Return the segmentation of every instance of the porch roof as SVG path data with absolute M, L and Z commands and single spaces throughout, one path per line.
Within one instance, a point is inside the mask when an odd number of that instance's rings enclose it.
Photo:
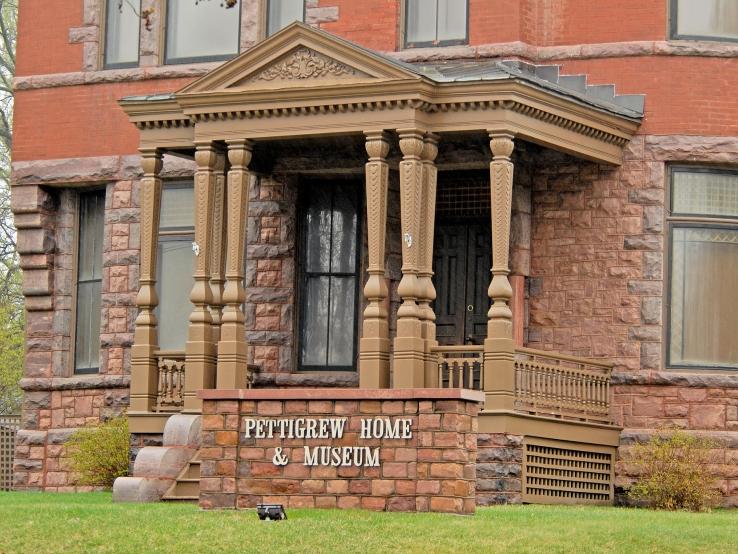
M 382 129 L 419 128 L 437 132 L 492 131 L 509 133 L 543 145 L 600 162 L 620 163 L 622 147 L 632 138 L 643 116 L 643 96 L 615 94 L 613 85 L 588 86 L 584 76 L 560 76 L 558 66 L 536 66 L 518 61 L 464 61 L 428 64 L 408 64 L 299 23 L 293 24 L 175 93 L 125 97 L 119 103 L 142 132 L 142 147 L 185 148 L 201 141 L 239 139 L 284 138 L 330 134 L 336 135 Z

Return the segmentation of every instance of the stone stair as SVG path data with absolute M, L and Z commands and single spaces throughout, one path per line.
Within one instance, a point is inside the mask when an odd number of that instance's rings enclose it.
M 113 487 L 113 501 L 118 502 L 154 502 L 162 500 L 165 495 L 169 495 L 171 500 L 197 500 L 199 493 L 199 459 L 201 415 L 175 414 L 168 419 L 164 430 L 162 446 L 152 446 L 141 448 L 134 463 L 132 476 L 122 477 L 115 480 Z
M 200 472 L 200 467 L 199 450 L 187 464 L 177 477 L 174 482 L 163 496 L 161 501 L 176 502 L 198 502 L 199 498 Z

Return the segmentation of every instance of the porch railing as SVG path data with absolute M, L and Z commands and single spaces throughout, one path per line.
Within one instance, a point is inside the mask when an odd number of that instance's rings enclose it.
M 610 377 L 613 364 L 550 352 L 518 347 L 515 354 L 515 402 L 518 410 L 534 414 L 605 423 L 612 422 L 609 415 L 610 401 Z
M 435 347 L 430 351 L 436 355 L 438 372 L 437 377 L 437 387 L 442 388 L 463 388 L 477 390 L 483 390 L 483 345 L 468 345 L 466 346 L 441 346 Z
M 162 412 L 178 412 L 182 410 L 184 402 L 185 374 L 185 353 L 177 351 L 163 351 L 158 353 L 158 374 L 157 411 Z
M 160 351 L 156 353 L 158 360 L 158 384 L 156 408 L 156 412 L 180 412 L 184 406 L 185 376 L 186 370 L 185 355 L 184 351 Z M 252 388 L 254 383 L 256 374 L 261 370 L 259 366 L 249 364 L 246 373 L 246 382 L 243 384 L 244 388 Z

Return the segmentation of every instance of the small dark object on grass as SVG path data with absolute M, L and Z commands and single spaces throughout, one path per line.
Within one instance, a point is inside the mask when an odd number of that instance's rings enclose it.
M 257 504 L 257 513 L 260 520 L 287 520 L 287 515 L 282 504 Z

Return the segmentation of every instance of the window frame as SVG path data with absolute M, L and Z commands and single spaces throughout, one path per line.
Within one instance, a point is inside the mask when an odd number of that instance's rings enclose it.
M 156 281 L 155 289 L 158 298 L 161 298 L 160 292 L 162 263 L 161 248 L 162 243 L 173 242 L 186 242 L 193 243 L 195 240 L 195 226 L 194 219 L 195 215 L 193 214 L 193 226 L 168 227 L 162 230 L 160 222 L 157 234 L 156 250 L 157 254 L 155 273 Z M 185 179 L 177 179 L 162 182 L 162 197 L 165 188 L 192 188 L 194 197 L 194 176 L 191 180 Z M 160 352 L 183 352 L 187 339 L 185 335 L 185 342 L 180 349 L 159 349 Z M 159 314 L 160 304 L 157 304 L 155 311 L 157 318 L 160 322 Z M 190 298 L 188 296 L 185 301 L 190 302 Z
M 295 368 L 297 373 L 323 373 L 350 372 L 354 373 L 358 371 L 358 351 L 360 335 L 359 331 L 362 319 L 362 298 L 361 294 L 362 278 L 365 272 L 361 264 L 363 247 L 364 207 L 361 182 L 350 178 L 310 178 L 301 181 L 298 191 L 298 207 L 296 215 L 298 219 L 297 229 L 299 234 L 297 241 L 296 258 L 295 292 L 297 312 L 295 319 Z M 323 273 L 329 276 L 346 276 L 355 275 L 354 300 L 355 310 L 354 333 L 352 357 L 353 362 L 351 366 L 302 365 L 303 317 L 306 311 L 307 291 L 307 282 L 308 274 Z M 356 250 L 355 269 L 354 273 L 343 273 L 307 272 L 305 268 L 305 257 L 307 250 L 307 236 L 306 219 L 307 205 L 305 198 L 309 193 L 310 188 L 317 185 L 336 187 L 349 186 L 354 188 L 357 202 Z
M 108 50 L 107 46 L 108 30 L 109 2 L 116 0 L 104 0 L 102 4 L 102 15 L 100 24 L 101 30 L 101 39 L 98 44 L 102 44 L 100 65 L 103 70 L 126 69 L 139 67 L 140 63 L 141 37 L 141 24 L 139 16 L 139 29 L 137 45 L 137 54 L 135 62 L 107 63 L 107 56 Z M 139 4 L 139 14 L 141 10 L 142 0 L 138 0 Z M 131 0 L 135 2 L 137 0 Z
M 79 269 L 80 241 L 82 228 L 80 219 L 81 215 L 81 200 L 84 195 L 97 193 L 103 196 L 103 229 L 105 225 L 105 206 L 107 199 L 107 187 L 103 187 L 85 188 L 75 191 L 74 210 L 75 225 L 74 230 L 74 240 L 72 252 L 74 262 L 73 269 L 72 310 L 72 319 L 73 323 L 70 327 L 70 343 L 69 354 L 71 371 L 67 374 L 71 376 L 86 375 L 95 375 L 100 374 L 101 365 L 98 357 L 98 367 L 77 368 L 77 341 L 78 331 Z M 101 274 L 100 280 L 101 287 L 100 312 L 102 325 L 102 287 L 103 275 Z M 101 247 L 101 258 L 103 257 L 104 251 L 104 243 Z M 98 343 L 100 343 L 101 333 L 99 328 L 98 333 Z M 101 271 L 105 260 L 101 259 L 101 267 Z
M 275 34 L 280 31 L 275 31 L 275 33 L 270 34 L 269 31 L 270 18 L 269 17 L 270 9 L 270 5 L 273 0 L 263 0 L 262 4 L 263 14 L 263 32 L 262 34 L 264 39 L 274 35 Z M 302 22 L 304 23 L 306 19 L 307 11 L 307 0 L 302 0 L 303 10 Z
M 664 333 L 663 347 L 662 351 L 665 369 L 672 371 L 687 373 L 699 372 L 738 374 L 738 361 L 731 365 L 687 364 L 672 362 L 671 357 L 671 346 L 673 279 L 672 262 L 673 258 L 674 230 L 687 228 L 698 229 L 722 229 L 738 231 L 738 216 L 733 218 L 720 215 L 707 215 L 685 214 L 678 212 L 673 212 L 673 175 L 678 172 L 738 175 L 738 168 L 733 168 L 722 166 L 714 166 L 676 164 L 667 166 L 666 177 L 665 230 L 666 234 L 663 271 L 666 290 L 662 311 L 662 317 Z
M 432 41 L 409 43 L 408 38 L 407 26 L 408 24 L 408 4 L 409 0 L 401 0 L 400 6 L 401 8 L 401 22 L 400 27 L 401 35 L 400 39 L 402 49 L 409 49 L 452 46 L 465 45 L 469 44 L 470 24 L 470 0 L 464 0 L 466 4 L 466 16 L 465 37 L 462 39 L 456 39 L 440 41 Z M 436 37 L 438 33 L 438 29 L 436 27 Z M 437 0 L 435 0 L 437 10 Z
M 161 58 L 162 62 L 161 65 L 176 65 L 202 63 L 231 60 L 241 54 L 242 12 L 243 0 L 239 0 L 238 7 L 238 21 L 237 44 L 236 52 L 231 54 L 198 56 L 179 58 L 170 58 L 168 52 L 168 34 L 170 31 L 169 19 L 170 11 L 170 2 L 173 0 L 164 0 L 165 7 L 162 19 L 162 32 L 160 33 L 161 49 L 162 54 Z
M 685 40 L 706 41 L 729 42 L 733 43 L 738 42 L 738 38 L 723 37 L 711 35 L 683 35 L 678 33 L 678 0 L 669 0 L 669 7 L 668 28 L 669 40 Z

